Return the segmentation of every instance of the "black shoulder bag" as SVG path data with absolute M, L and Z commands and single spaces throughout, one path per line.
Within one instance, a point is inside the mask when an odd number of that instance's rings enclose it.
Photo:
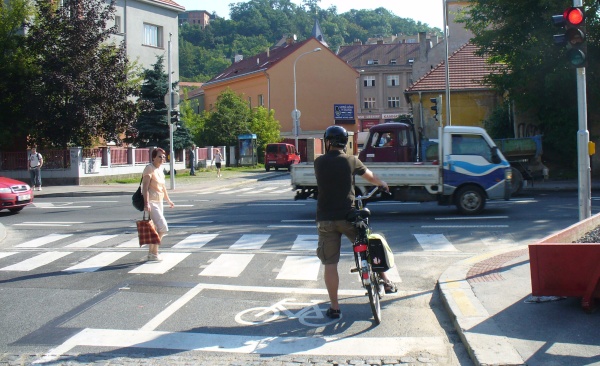
M 138 188 L 132 197 L 132 205 L 139 211 L 144 211 L 145 204 L 143 194 L 142 196 L 141 187 L 143 176 L 141 180 L 140 179 L 140 184 Z

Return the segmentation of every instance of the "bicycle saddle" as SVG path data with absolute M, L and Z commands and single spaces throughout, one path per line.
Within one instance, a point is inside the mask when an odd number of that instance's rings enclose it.
M 346 216 L 347 221 L 353 222 L 357 220 L 358 219 L 364 219 L 370 217 L 370 211 L 368 208 L 364 208 L 360 210 L 354 210 L 349 213 L 348 212 L 347 218 Z

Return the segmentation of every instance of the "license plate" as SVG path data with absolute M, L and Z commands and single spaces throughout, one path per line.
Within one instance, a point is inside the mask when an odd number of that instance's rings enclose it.
M 31 195 L 29 194 L 25 195 L 17 196 L 17 201 L 26 201 L 31 199 Z
M 269 161 L 269 163 L 274 164 L 272 163 L 276 163 L 276 161 Z

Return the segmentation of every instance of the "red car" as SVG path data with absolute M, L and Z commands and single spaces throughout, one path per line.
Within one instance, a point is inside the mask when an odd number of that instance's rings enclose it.
M 33 202 L 33 195 L 31 187 L 27 184 L 23 182 L 9 178 L 0 176 L 0 210 L 7 209 L 11 212 L 18 212 Z

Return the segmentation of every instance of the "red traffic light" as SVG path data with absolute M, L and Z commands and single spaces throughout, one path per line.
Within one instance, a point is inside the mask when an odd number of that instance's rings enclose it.
M 574 7 L 570 7 L 565 10 L 563 14 L 563 18 L 565 19 L 568 24 L 572 25 L 577 26 L 582 24 L 585 18 L 585 16 L 582 9 Z

